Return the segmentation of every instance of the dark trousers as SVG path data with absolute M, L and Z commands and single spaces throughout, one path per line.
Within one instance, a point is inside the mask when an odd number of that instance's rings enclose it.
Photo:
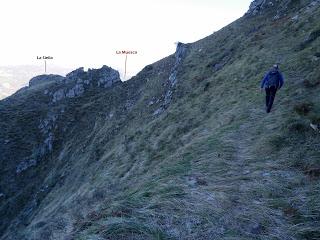
M 271 110 L 275 97 L 277 90 L 278 89 L 274 86 L 272 86 L 268 88 L 265 88 L 266 94 L 266 111 L 269 113 Z

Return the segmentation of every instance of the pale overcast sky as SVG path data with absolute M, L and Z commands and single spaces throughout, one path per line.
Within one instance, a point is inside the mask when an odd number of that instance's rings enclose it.
M 37 56 L 47 55 L 55 58 L 48 61 L 48 67 L 50 71 L 50 64 L 72 69 L 82 66 L 86 68 L 98 68 L 105 64 L 123 72 L 125 56 L 116 55 L 116 50 L 134 50 L 139 53 L 128 57 L 128 75 L 134 75 L 146 65 L 156 61 L 174 52 L 175 48 L 175 42 L 179 41 L 187 43 L 196 41 L 213 33 L 243 15 L 249 7 L 251 0 L 104 0 L 0 0 L 0 65 L 42 65 L 42 61 L 36 59 Z

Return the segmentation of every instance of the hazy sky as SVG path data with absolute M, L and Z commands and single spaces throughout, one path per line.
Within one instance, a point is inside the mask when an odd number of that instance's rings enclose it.
M 0 65 L 43 65 L 43 60 L 36 60 L 37 56 L 52 56 L 54 60 L 48 60 L 48 69 L 50 73 L 50 65 L 56 65 L 72 69 L 82 66 L 86 68 L 98 68 L 105 64 L 117 69 L 123 73 L 125 56 L 116 54 L 116 50 L 134 50 L 139 54 L 128 56 L 128 75 L 133 75 L 145 66 L 170 54 L 175 51 L 175 42 L 193 42 L 207 36 L 240 17 L 245 13 L 249 6 L 251 0 L 104 0 L 0 0 Z

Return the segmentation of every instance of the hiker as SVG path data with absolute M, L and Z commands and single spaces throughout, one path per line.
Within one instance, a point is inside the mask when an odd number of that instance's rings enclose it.
M 274 100 L 277 90 L 278 90 L 283 86 L 284 80 L 283 76 L 282 75 L 279 70 L 279 65 L 275 64 L 270 71 L 266 74 L 261 83 L 261 93 L 265 88 L 266 96 L 266 113 L 270 113 Z

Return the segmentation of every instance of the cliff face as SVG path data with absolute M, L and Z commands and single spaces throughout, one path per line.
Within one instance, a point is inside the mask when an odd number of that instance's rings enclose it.
M 178 43 L 175 54 L 145 67 L 138 75 L 125 82 L 121 82 L 117 71 L 105 66 L 100 69 L 77 69 L 64 77 L 56 75 L 41 75 L 30 80 L 30 85 L 0 103 L 0 239 L 212 239 L 315 239 L 319 238 L 319 211 L 320 135 L 310 127 L 310 123 L 316 125 L 320 123 L 319 91 L 320 83 L 320 48 L 319 1 L 297 0 L 260 1 L 255 0 L 243 17 L 212 35 L 191 44 Z M 257 91 L 261 79 L 273 63 L 278 63 L 285 78 L 285 86 L 277 93 L 274 110 L 268 116 L 263 109 L 264 96 Z

